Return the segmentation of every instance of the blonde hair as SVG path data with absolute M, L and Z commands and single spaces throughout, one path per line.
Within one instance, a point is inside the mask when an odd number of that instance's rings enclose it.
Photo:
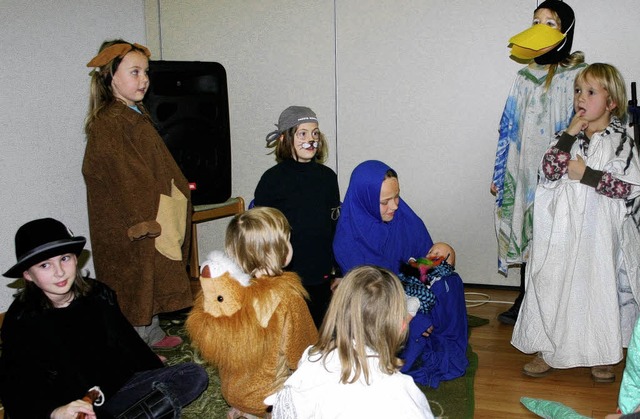
M 267 207 L 255 207 L 243 213 L 236 215 L 231 221 L 226 230 L 225 245 L 226 253 L 247 273 L 253 276 L 259 271 L 263 270 L 270 276 L 282 275 L 285 262 L 289 252 L 289 241 L 291 228 L 285 216 L 278 209 Z
M 116 57 L 108 63 L 92 71 L 91 73 L 89 105 L 87 116 L 85 120 L 85 133 L 89 133 L 92 124 L 100 113 L 105 107 L 116 99 L 111 88 L 111 84 L 113 77 L 124 57 Z M 115 44 L 126 44 L 131 45 L 131 52 L 138 52 L 146 56 L 145 51 L 136 45 L 120 39 L 116 39 L 109 41 L 104 41 L 100 47 L 99 52 Z
M 584 63 L 585 59 L 584 53 L 580 51 L 575 51 L 568 57 L 564 60 L 559 63 L 550 64 L 548 69 L 547 76 L 545 82 L 545 91 L 549 89 L 551 83 L 556 71 L 559 66 L 565 68 L 572 68 L 581 64 Z
M 294 144 L 295 135 L 298 129 L 299 125 L 298 125 L 283 132 L 279 138 L 267 144 L 267 148 L 275 148 L 271 153 L 274 153 L 278 163 L 289 159 L 297 160 L 297 156 L 295 150 L 295 142 Z M 314 158 L 318 163 L 324 163 L 328 154 L 328 148 L 326 138 L 323 133 L 319 130 L 318 148 Z
M 587 78 L 591 78 L 600 84 L 603 89 L 607 91 L 610 97 L 610 101 L 617 105 L 611 112 L 612 115 L 618 118 L 621 122 L 625 122 L 627 117 L 627 96 L 625 83 L 623 77 L 615 67 L 609 64 L 601 63 L 593 63 L 580 72 L 576 79 L 576 82 L 580 81 L 585 82 Z
M 403 363 L 397 354 L 406 340 L 407 330 L 405 324 L 407 313 L 405 294 L 399 279 L 391 272 L 383 268 L 372 266 L 361 266 L 352 270 L 342 279 L 333 296 L 321 327 L 319 341 L 309 351 L 310 356 L 320 354 L 320 360 L 335 350 L 341 362 L 341 383 L 346 384 L 354 383 L 363 375 L 368 385 L 371 374 L 368 364 L 367 348 L 374 351 L 378 359 L 380 370 L 389 375 L 399 370 Z

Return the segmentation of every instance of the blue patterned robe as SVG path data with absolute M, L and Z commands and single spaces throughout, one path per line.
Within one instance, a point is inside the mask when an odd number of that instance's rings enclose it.
M 548 70 L 541 67 L 536 68 L 526 67 L 519 71 L 510 92 L 501 118 L 493 179 L 498 191 L 496 198 L 495 217 L 495 225 L 498 242 L 498 270 L 506 275 L 508 265 L 526 262 L 529 242 L 532 236 L 533 203 L 538 176 L 537 171 L 541 160 L 556 132 L 567 127 L 573 115 L 573 94 L 575 77 L 587 64 L 581 64 L 571 68 L 558 67 L 548 90 L 544 87 Z

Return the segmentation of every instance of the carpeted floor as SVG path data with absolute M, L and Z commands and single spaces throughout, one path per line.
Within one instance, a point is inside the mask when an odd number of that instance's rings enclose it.
M 469 345 L 467 352 L 470 364 L 465 375 L 457 379 L 441 383 L 437 389 L 421 387 L 430 403 L 433 412 L 436 417 L 443 417 L 460 419 L 473 418 L 474 412 L 474 379 L 478 364 L 478 358 Z M 184 409 L 182 417 L 186 419 L 199 419 L 203 418 L 216 419 L 225 419 L 228 406 L 221 395 L 219 378 L 214 367 L 206 366 L 210 381 L 209 387 L 202 396 Z M 185 342 L 173 350 L 156 351 L 167 357 L 169 365 L 190 361 L 205 365 L 204 362 L 190 344 L 183 325 L 185 319 L 184 315 L 161 317 L 161 325 L 169 334 L 181 336 Z M 471 328 L 487 324 L 488 320 L 469 315 L 469 327 Z

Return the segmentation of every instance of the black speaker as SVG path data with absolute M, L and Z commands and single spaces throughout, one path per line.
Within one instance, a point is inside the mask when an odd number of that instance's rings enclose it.
M 231 197 L 231 156 L 228 97 L 226 73 L 222 64 L 211 62 L 156 61 L 149 61 L 150 87 L 143 102 L 149 112 L 168 148 L 190 184 L 193 205 L 204 205 L 224 202 Z

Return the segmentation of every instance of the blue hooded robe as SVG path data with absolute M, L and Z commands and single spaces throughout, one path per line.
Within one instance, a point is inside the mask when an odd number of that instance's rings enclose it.
M 387 223 L 382 220 L 380 212 L 380 191 L 387 172 L 392 169 L 381 161 L 366 161 L 354 168 L 342 207 L 333 245 L 336 260 L 344 274 L 358 265 L 377 265 L 398 274 L 402 265 L 411 257 L 422 257 L 427 254 L 433 243 L 425 224 L 401 198 L 393 219 Z M 402 372 L 411 375 L 418 384 L 437 387 L 441 381 L 450 380 L 464 375 L 468 362 L 466 355 L 468 340 L 466 309 L 462 279 L 455 272 L 436 281 L 430 288 L 438 301 L 428 314 L 418 313 L 409 323 L 409 336 L 401 357 L 405 362 Z M 429 337 L 423 337 L 422 333 L 433 325 L 434 329 Z

